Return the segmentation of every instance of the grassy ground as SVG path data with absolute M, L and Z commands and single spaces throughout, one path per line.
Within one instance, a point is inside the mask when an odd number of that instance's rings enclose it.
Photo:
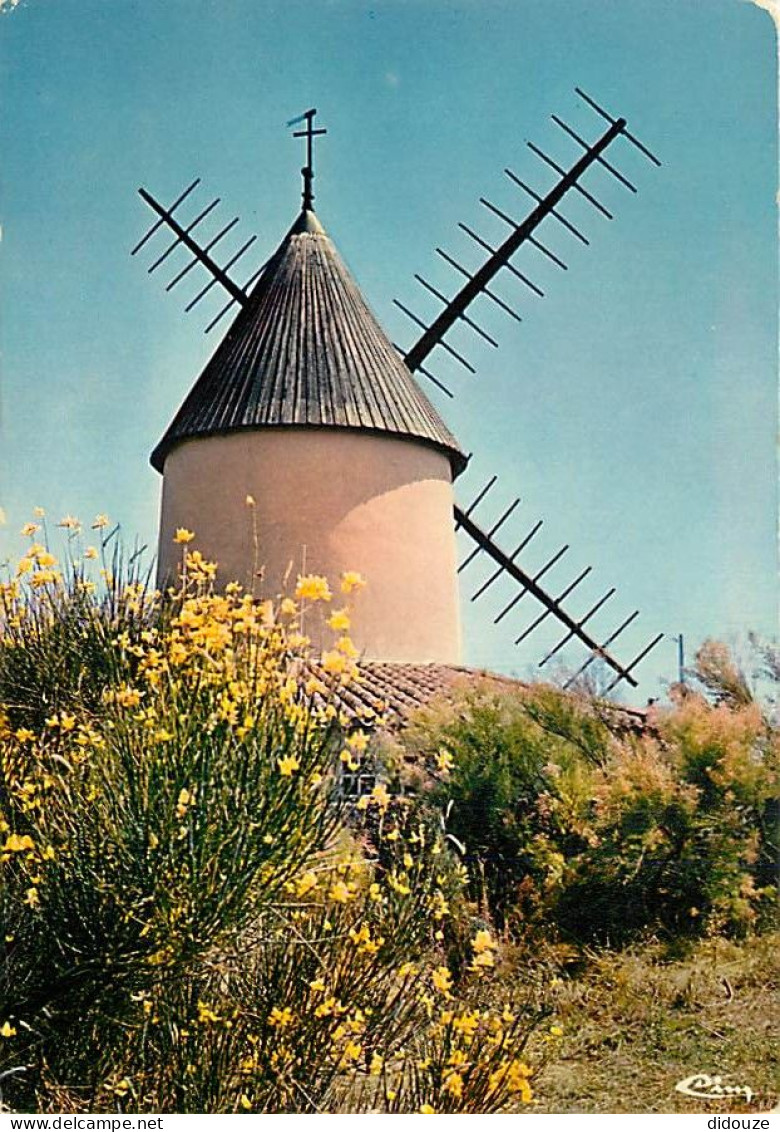
M 685 1112 L 717 1113 L 764 1112 L 776 1107 L 780 1094 L 780 968 L 778 961 L 780 935 L 769 935 L 740 944 L 719 940 L 704 942 L 683 959 L 665 960 L 657 947 L 592 957 L 586 971 L 559 984 L 558 1018 L 564 1030 L 558 1053 L 534 1084 L 537 1103 L 532 1111 L 556 1113 Z M 748 1105 L 744 1099 L 698 1100 L 675 1092 L 675 1084 L 697 1072 L 721 1076 L 725 1085 L 748 1085 L 755 1096 Z

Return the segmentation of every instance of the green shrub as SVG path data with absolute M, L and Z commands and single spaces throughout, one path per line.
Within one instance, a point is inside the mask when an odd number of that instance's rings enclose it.
M 776 890 L 778 767 L 778 733 L 727 666 L 731 699 L 719 696 L 714 704 L 690 689 L 673 707 L 659 712 L 640 736 L 620 732 L 620 717 L 596 703 L 543 687 L 507 692 L 466 693 L 454 706 L 426 712 L 402 738 L 402 766 L 407 761 L 427 769 L 414 776 L 421 806 L 446 814 L 446 825 L 468 864 L 471 891 L 499 925 L 507 924 L 515 935 L 543 934 L 567 940 L 621 944 L 648 930 L 683 936 L 716 930 L 741 935 L 770 922 Z
M 607 758 L 613 739 L 599 718 L 579 709 L 576 699 L 544 686 L 533 693 L 496 691 L 487 683 L 483 687 L 464 691 L 453 709 L 444 704 L 421 712 L 401 738 L 403 777 L 424 802 L 424 806 L 445 815 L 450 844 L 460 846 L 467 862 L 471 897 L 501 926 L 521 902 L 526 916 L 540 906 L 540 893 L 549 887 L 567 859 L 581 851 L 589 832 L 582 815 L 586 812 L 593 768 Z

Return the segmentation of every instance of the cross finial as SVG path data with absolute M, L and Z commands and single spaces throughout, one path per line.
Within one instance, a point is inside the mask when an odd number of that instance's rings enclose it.
M 303 200 L 303 211 L 312 211 L 314 197 L 312 185 L 314 176 L 313 161 L 313 137 L 326 134 L 327 130 L 323 128 L 318 129 L 314 128 L 314 118 L 317 112 L 316 108 L 312 108 L 287 123 L 288 127 L 306 121 L 305 129 L 294 132 L 293 137 L 303 137 L 307 138 L 306 164 L 301 170 L 304 184 L 302 196 Z

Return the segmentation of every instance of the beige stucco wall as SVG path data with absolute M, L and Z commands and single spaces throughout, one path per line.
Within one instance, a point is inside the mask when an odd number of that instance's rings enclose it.
M 366 658 L 392 661 L 459 663 L 460 640 L 450 464 L 446 456 L 429 446 L 406 440 L 339 429 L 264 429 L 182 441 L 165 458 L 162 498 L 158 581 L 174 576 L 182 551 L 172 541 L 176 528 L 185 527 L 197 533 L 191 547 L 218 561 L 221 584 L 235 579 L 251 587 L 254 560 L 263 573 L 256 591 L 264 597 L 292 591 L 299 572 L 325 574 L 335 586 L 343 570 L 358 570 L 369 584 L 354 600 L 353 640 Z M 317 648 L 328 646 L 334 634 L 321 631 L 312 612 L 304 626 Z M 257 531 L 258 553 L 254 550 L 253 520 Z M 255 499 L 255 509 L 247 507 L 247 494 Z

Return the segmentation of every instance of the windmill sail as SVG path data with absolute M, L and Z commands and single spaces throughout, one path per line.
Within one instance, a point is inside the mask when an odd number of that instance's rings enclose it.
M 148 268 L 148 273 L 152 274 L 176 251 L 183 248 L 192 253 L 192 257 L 166 285 L 166 291 L 172 291 L 198 264 L 205 268 L 210 277 L 206 283 L 185 307 L 185 313 L 191 311 L 217 284 L 229 295 L 229 300 L 205 329 L 207 334 L 235 304 L 242 306 L 246 303 L 249 289 L 261 274 L 266 264 L 257 269 L 242 286 L 235 282 L 229 272 L 257 240 L 254 234 L 242 244 L 222 266 L 211 255 L 212 249 L 239 224 L 239 218 L 235 217 L 204 244 L 199 243 L 192 234 L 195 229 L 220 203 L 219 197 L 215 199 L 187 223 L 173 214 L 200 183 L 199 177 L 184 190 L 168 209 L 143 187 L 138 190 L 140 197 L 159 217 L 132 249 L 131 255 L 136 255 L 165 225 L 176 237 Z
M 462 529 L 476 545 L 459 567 L 460 574 L 483 552 L 496 564 L 496 568 L 471 596 L 471 601 L 477 601 L 503 575 L 512 579 L 518 588 L 509 602 L 503 606 L 494 619 L 495 624 L 500 623 L 528 593 L 543 610 L 514 641 L 517 646 L 528 637 L 551 615 L 567 629 L 565 635 L 539 662 L 541 668 L 574 638 L 590 650 L 587 659 L 569 680 L 567 686 L 583 674 L 595 660 L 600 659 L 616 674 L 607 691 L 624 680 L 636 688 L 637 682 L 632 673 L 639 663 L 664 637 L 659 633 L 630 663 L 622 664 L 609 649 L 618 637 L 640 615 L 637 609 L 603 640 L 598 640 L 586 626 L 616 592 L 614 586 L 583 615 L 574 615 L 563 603 L 591 572 L 591 567 L 586 568 L 557 594 L 551 593 L 543 579 L 569 550 L 568 545 L 563 546 L 532 575 L 522 564 L 519 557 L 543 525 L 540 519 L 509 553 L 497 542 L 495 535 L 514 512 L 520 501 L 516 499 L 487 530 L 473 517 L 477 508 L 497 481 L 497 476 L 492 476 L 465 511 L 457 505 L 453 508 L 456 528 Z
M 529 243 L 564 271 L 568 266 L 536 236 L 535 232 L 548 217 L 553 218 L 584 244 L 590 242 L 557 207 L 570 192 L 576 192 L 605 218 L 612 219 L 612 213 L 580 182 L 583 176 L 595 163 L 605 169 L 628 190 L 636 192 L 635 186 L 603 155 L 616 139 L 622 136 L 656 164 L 661 164 L 627 129 L 626 118 L 613 118 L 577 87 L 578 92 L 592 108 L 609 121 L 609 127 L 593 144 L 589 144 L 575 131 L 554 114 L 551 119 L 585 151 L 567 171 L 532 142 L 526 143 L 533 153 L 559 174 L 560 179 L 546 195 L 542 196 L 529 187 L 511 170 L 504 170 L 509 178 L 537 201 L 536 207 L 519 223 L 484 197 L 479 202 L 510 227 L 510 233 L 497 248 L 466 225 L 458 226 L 490 255 L 475 272 L 468 271 L 457 259 L 439 247 L 436 251 L 465 281 L 458 292 L 448 299 L 418 274 L 415 278 L 445 305 L 431 323 L 427 324 L 405 305 L 395 302 L 424 332 L 404 356 L 405 363 L 413 372 L 419 369 L 436 347 L 442 347 L 473 374 L 475 368 L 444 339 L 448 332 L 457 322 L 463 322 L 492 344 L 497 344 L 466 312 L 478 297 L 485 296 L 519 322 L 522 318 L 489 287 L 501 270 L 507 270 L 541 298 L 544 293 L 536 284 L 512 264 L 511 259 L 523 244 Z

